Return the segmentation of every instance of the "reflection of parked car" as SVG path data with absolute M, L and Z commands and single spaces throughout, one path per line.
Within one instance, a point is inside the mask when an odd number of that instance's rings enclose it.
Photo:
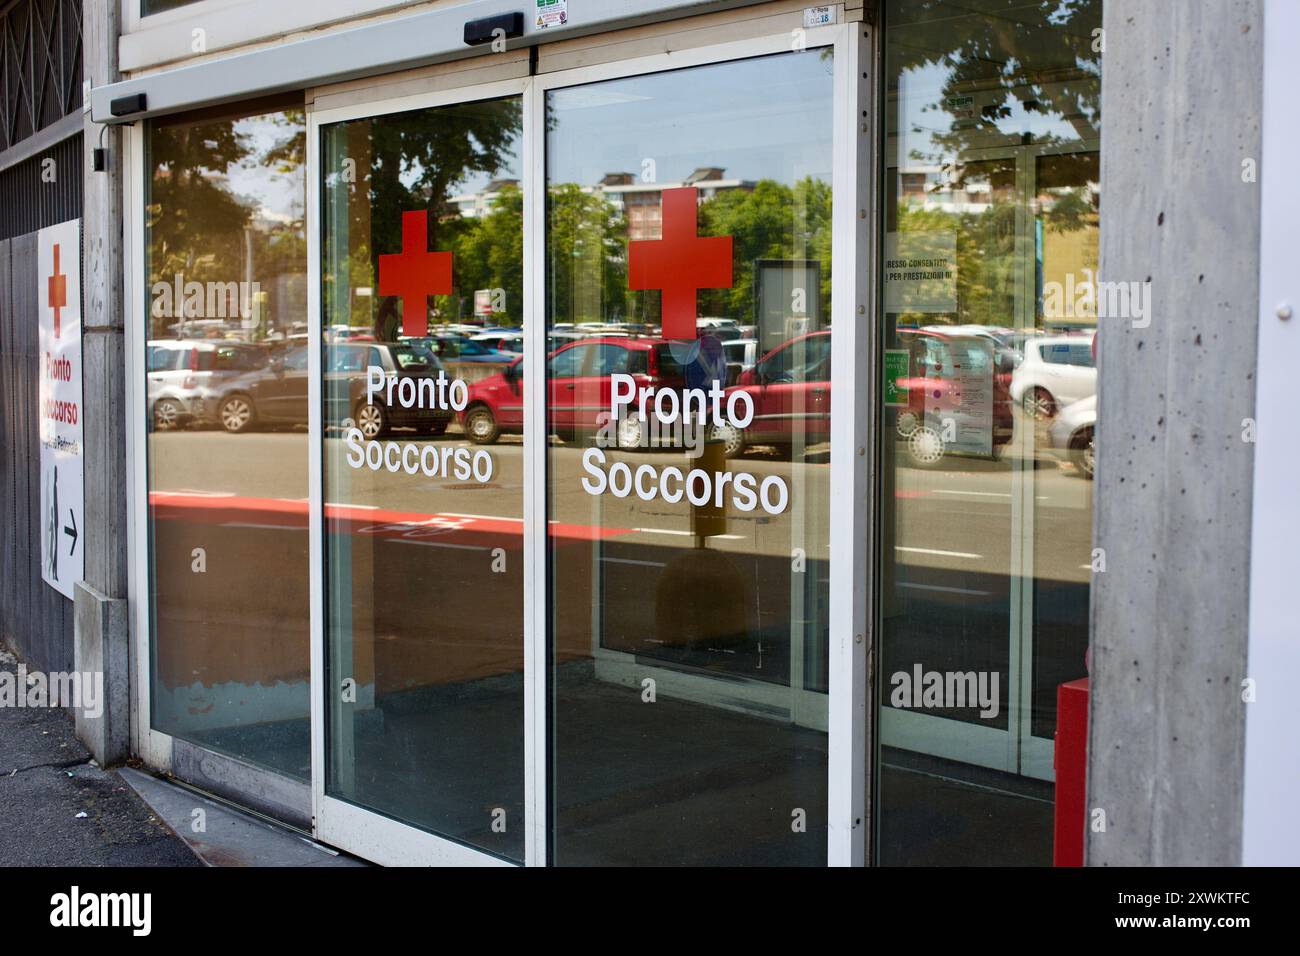
M 265 366 L 226 381 L 204 391 L 205 413 L 229 432 L 236 433 L 245 431 L 257 424 L 306 424 L 308 407 L 308 346 L 293 345 L 275 353 Z
M 927 422 L 926 407 L 948 409 L 960 425 L 964 419 L 977 420 L 980 413 L 962 396 L 959 371 L 983 368 L 990 380 L 988 423 L 990 445 L 995 449 L 1010 442 L 1014 428 L 1006 382 L 1010 359 L 995 366 L 995 351 L 986 337 L 908 330 L 903 338 L 909 350 L 911 374 L 897 383 L 909 393 L 909 405 L 899 412 L 897 426 L 916 464 L 928 465 L 939 462 L 949 446 L 940 431 Z M 725 443 L 728 457 L 739 454 L 747 444 L 769 444 L 789 448 L 798 438 L 808 445 L 830 439 L 830 386 L 831 332 L 821 331 L 797 337 L 772 350 L 742 375 L 736 387 L 749 392 L 754 406 L 754 422 L 742 432 L 728 425 L 715 428 L 714 436 Z
M 1084 477 L 1091 480 L 1094 476 L 1095 463 L 1096 394 L 1064 407 L 1050 429 L 1052 447 L 1074 463 Z
M 727 379 L 725 384 L 730 385 L 736 384 L 741 374 L 754 366 L 758 357 L 757 351 L 758 343 L 754 338 L 739 338 L 722 342 L 723 352 L 727 367 Z
M 1096 393 L 1096 367 L 1091 338 L 1082 336 L 1051 336 L 1025 340 L 1023 360 L 1011 377 L 1010 389 L 1011 399 L 1022 404 L 1026 413 L 1036 420 L 1051 419 L 1061 407 Z
M 598 431 L 611 406 L 611 374 L 620 373 L 631 375 L 639 387 L 686 387 L 687 370 L 673 355 L 674 346 L 661 339 L 601 336 L 568 343 L 548 356 L 548 428 L 565 438 Z M 471 384 L 468 405 L 461 417 L 467 436 L 477 444 L 493 443 L 501 433 L 523 433 L 522 360 L 518 358 L 502 372 Z M 619 445 L 625 447 L 639 443 L 641 426 L 634 415 L 620 421 Z
M 799 435 L 807 445 L 829 440 L 831 339 L 829 331 L 818 331 L 799 336 L 773 349 L 740 375 L 735 386 L 727 390 L 729 395 L 737 390 L 748 392 L 755 410 L 751 424 L 742 431 L 728 424 L 715 426 L 713 436 L 724 442 L 727 456 L 739 455 L 747 444 L 770 444 L 789 448 Z
M 429 347 L 418 342 L 401 342 L 338 347 L 327 350 L 323 379 L 323 395 L 327 425 L 339 425 L 350 418 L 368 439 L 383 435 L 391 427 L 412 427 L 426 434 L 443 434 L 453 415 L 449 408 L 404 408 L 398 403 L 386 404 L 386 392 L 376 395 L 372 403 L 366 402 L 366 379 L 368 366 L 381 366 L 386 377 L 395 373 L 399 384 L 404 377 L 416 380 L 417 395 L 421 379 L 437 379 L 440 373 L 450 386 L 451 379 L 442 363 Z
M 525 335 L 522 331 L 510 330 L 496 330 L 474 335 L 470 340 L 480 344 L 488 349 L 513 356 L 523 353 Z
M 153 426 L 159 429 L 174 428 L 189 422 L 204 420 L 209 416 L 202 398 L 206 391 L 250 370 L 262 367 L 267 363 L 267 351 L 260 347 L 242 343 L 196 340 L 152 340 L 147 343 L 147 399 Z
M 442 362 L 472 363 L 492 363 L 505 364 L 512 359 L 513 355 L 498 351 L 482 342 L 456 335 L 434 335 L 429 337 L 414 339 L 403 339 L 404 342 L 419 343 L 429 347 Z
M 712 334 L 718 337 L 723 342 L 732 341 L 744 337 L 737 323 L 733 319 L 713 318 L 697 318 L 697 335 Z
M 368 439 L 377 437 L 393 426 L 413 427 L 429 434 L 442 434 L 453 415 L 449 410 L 386 405 L 386 389 L 369 404 L 366 400 L 367 367 L 377 366 L 401 378 L 435 378 L 444 368 L 434 354 L 425 346 L 415 343 L 348 343 L 329 346 L 325 352 L 322 389 L 327 425 L 340 425 L 350 418 Z M 231 380 L 207 397 L 220 424 L 230 432 L 243 432 L 257 424 L 306 425 L 308 418 L 308 348 L 292 346 L 263 369 Z

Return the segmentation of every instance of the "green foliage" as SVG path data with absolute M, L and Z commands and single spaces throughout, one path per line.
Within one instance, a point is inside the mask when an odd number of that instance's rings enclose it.
M 303 187 L 302 163 L 305 151 L 305 124 L 303 110 L 292 110 L 257 118 L 275 126 L 280 134 L 273 145 L 259 154 L 241 120 L 226 119 L 196 124 L 157 124 L 150 128 L 148 138 L 150 177 L 146 216 L 150 284 L 183 274 L 186 281 L 243 281 L 248 259 L 254 264 L 252 277 L 269 297 L 279 276 L 293 276 L 305 300 L 306 237 L 301 216 L 280 221 L 259 221 L 256 201 L 236 195 L 227 181 L 231 169 L 264 166 L 267 175 L 286 177 L 300 194 Z M 290 312 L 298 304 L 268 300 L 269 314 L 285 320 L 305 321 L 306 316 Z M 173 319 L 159 318 L 152 334 L 165 335 Z M 295 204 L 301 213 L 301 199 Z
M 547 275 L 548 291 L 547 314 L 551 322 L 576 322 L 607 321 L 628 317 L 633 309 L 633 297 L 644 293 L 630 293 L 627 286 L 627 225 L 617 208 L 600 194 L 587 192 L 575 184 L 560 184 L 549 188 L 547 198 Z
M 759 259 L 812 259 L 820 261 L 822 316 L 830 317 L 832 227 L 830 185 L 818 179 L 804 178 L 791 187 L 772 180 L 759 180 L 752 190 L 727 190 L 699 207 L 700 235 L 733 235 L 733 285 L 731 289 L 702 291 L 699 295 L 700 314 L 736 319 L 743 324 L 756 322 L 754 295 L 754 262 Z

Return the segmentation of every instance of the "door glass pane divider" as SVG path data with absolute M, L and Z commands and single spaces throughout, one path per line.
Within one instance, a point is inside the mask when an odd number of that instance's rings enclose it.
M 1017 430 L 1012 461 L 1009 538 L 1010 588 L 1008 633 L 1006 762 L 1002 769 L 1009 773 L 1018 773 L 1020 741 L 1025 725 L 1023 719 L 1025 696 L 1022 692 L 1023 670 L 1030 658 L 1025 648 L 1026 633 L 1032 643 L 1033 595 L 1033 575 L 1032 524 L 1034 484 L 1034 437 L 1032 422 Z M 1015 328 L 1031 329 L 1035 326 L 1033 311 L 1033 271 L 1030 267 L 1031 251 L 1026 235 L 1030 218 L 1027 205 L 1031 198 L 1024 147 L 1012 147 L 1007 152 L 1014 165 L 1015 226 L 1014 261 L 1016 296 Z
M 309 585 L 311 768 L 313 833 L 321 840 L 325 773 L 325 716 L 324 579 L 326 571 L 323 543 L 323 488 L 321 383 L 323 338 L 322 302 L 320 285 L 323 225 L 320 220 L 320 123 L 318 114 L 307 104 L 306 166 L 307 170 L 306 210 L 307 234 L 307 311 L 308 341 L 313 344 L 308 350 L 308 477 Z
M 544 269 L 545 163 L 544 149 L 545 125 L 544 94 L 537 81 L 529 80 L 524 91 L 523 174 L 524 181 L 523 310 L 524 348 L 524 641 L 525 671 L 524 694 L 525 730 L 525 866 L 545 866 L 548 862 L 548 674 L 548 639 L 547 606 L 549 586 L 546 557 L 546 456 L 547 449 L 545 369 L 546 346 Z
M 1008 676 L 1008 744 L 1013 750 L 1009 755 L 1008 770 L 1023 774 L 1025 742 L 1031 737 L 1036 585 L 1037 570 L 1035 564 L 1035 497 L 1038 485 L 1037 460 L 1039 451 L 1036 431 L 1030 422 L 1022 431 L 1026 445 L 1013 476 L 1011 551 L 1020 568 L 1013 572 L 1019 595 L 1012 608 L 1012 646 L 1009 653 L 1011 672 Z M 1017 262 L 1021 284 L 1019 324 L 1026 328 L 1037 327 L 1036 260 L 1034 230 L 1036 187 L 1036 157 L 1022 148 L 1017 150 L 1016 173 L 1019 195 L 1017 214 Z
M 830 605 L 828 723 L 828 864 L 863 866 L 869 825 L 865 795 L 868 750 L 867 721 L 873 706 L 867 675 L 868 648 L 872 646 L 870 591 L 874 526 L 869 477 L 875 438 L 871 414 L 875 375 L 875 305 L 870 274 L 874 262 L 875 202 L 873 71 L 873 32 L 862 23 L 846 23 L 837 29 L 834 57 L 834 136 L 832 260 L 841 265 L 832 272 L 832 392 L 835 409 L 831 418 L 832 449 L 829 506 L 848 509 L 843 517 L 830 513 Z
M 148 124 L 138 123 L 127 126 L 124 141 L 124 206 L 127 216 L 124 293 L 127 304 L 125 322 L 126 416 L 128 487 L 128 526 L 133 550 L 128 577 L 128 600 L 134 628 L 132 636 L 134 691 L 132 695 L 132 732 L 136 751 L 150 767 L 171 770 L 172 736 L 153 729 L 151 718 L 151 642 L 148 507 L 147 435 L 146 427 L 147 397 L 144 356 L 148 334 L 143 325 L 147 279 L 145 260 L 144 192 L 145 163 L 144 132 Z

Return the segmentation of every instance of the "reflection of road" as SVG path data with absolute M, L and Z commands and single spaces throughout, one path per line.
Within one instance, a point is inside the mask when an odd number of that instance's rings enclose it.
M 1012 570 L 1012 548 L 1020 546 L 1032 524 L 1034 548 L 1024 559 L 1033 561 L 1032 575 L 1040 578 L 1087 583 L 1090 577 L 1092 483 L 1051 461 L 1038 461 L 1038 469 L 1023 471 L 1017 479 L 1011 458 L 997 463 L 974 459 L 960 462 L 964 470 L 898 468 L 895 483 L 897 560 L 904 565 L 1008 575 Z M 1027 514 L 1032 500 L 1033 514 Z
M 759 451 L 728 464 L 729 470 L 781 476 L 789 485 L 793 507 L 781 515 L 731 513 L 725 537 L 711 539 L 710 549 L 731 555 L 731 566 L 715 561 L 716 581 L 695 589 L 680 582 L 700 578 L 701 567 L 685 568 L 693 549 L 689 505 L 589 495 L 582 489 L 581 446 L 556 445 L 549 455 L 558 652 L 567 659 L 587 656 L 597 630 L 600 645 L 781 684 L 790 681 L 791 640 L 806 620 L 807 679 L 822 687 L 829 545 L 829 466 L 824 459 L 790 462 Z M 1013 448 L 1001 462 L 950 457 L 931 471 L 902 466 L 891 473 L 882 532 L 892 540 L 894 563 L 882 567 L 887 668 L 930 666 L 1007 671 L 1014 549 L 1021 547 L 1031 506 L 1035 547 L 1018 555 L 1020 573 L 1037 577 L 1034 605 L 1037 668 L 1045 688 L 1077 675 L 1086 626 L 1092 483 L 1045 457 L 1033 468 L 1019 466 Z M 495 463 L 489 483 L 349 468 L 342 439 L 329 438 L 325 450 L 326 501 L 336 529 L 353 536 L 350 607 L 356 631 L 399 642 L 375 658 L 380 685 L 409 680 L 453 681 L 512 670 L 522 637 L 522 442 L 516 437 L 488 447 Z M 275 621 L 276 608 L 264 607 L 254 582 L 287 528 L 305 539 L 294 546 L 305 555 L 307 435 L 303 432 L 257 432 L 245 435 L 180 431 L 151 436 L 156 542 L 186 556 L 196 543 L 209 547 L 213 609 L 237 597 L 255 632 Z M 428 635 L 400 613 L 408 594 L 436 594 L 471 597 L 475 613 L 444 620 L 437 635 L 438 654 L 427 657 Z M 744 608 L 739 618 L 714 622 L 719 633 L 738 628 L 746 637 L 738 642 L 697 638 L 682 646 L 659 626 L 675 606 L 689 617 L 717 607 Z M 187 558 L 159 601 L 183 617 L 196 598 Z M 608 460 L 663 467 L 684 462 L 678 453 L 607 451 Z M 306 570 L 282 564 L 277 581 L 306 604 Z M 399 431 L 392 440 L 453 447 L 465 444 L 459 433 L 430 439 Z M 791 550 L 803 547 L 813 577 L 799 581 L 791 573 Z M 500 547 L 509 554 L 507 573 L 490 571 L 491 555 Z
M 1033 573 L 1040 578 L 1081 583 L 1089 581 L 1092 483 L 1040 452 L 1036 468 L 1016 468 L 1013 451 L 1000 461 L 948 457 L 932 471 L 901 466 L 895 471 L 893 535 L 897 561 L 904 567 L 1006 575 L 1012 570 L 1012 548 L 1020 543 L 1028 527 L 1013 527 L 1013 510 L 1023 514 L 1032 499 L 1034 536 Z M 305 501 L 307 436 L 304 432 L 231 434 L 210 432 L 163 432 L 151 436 L 152 491 Z M 486 484 L 349 468 L 341 439 L 327 439 L 325 462 L 326 499 L 334 503 L 416 516 L 434 513 L 518 521 L 522 518 L 523 450 L 520 438 L 509 436 L 488 449 L 495 461 L 493 480 Z M 730 511 L 726 536 L 713 542 L 721 550 L 769 555 L 786 554 L 802 540 L 810 558 L 829 556 L 828 519 L 829 464 L 783 461 L 759 451 L 728 463 L 729 470 L 781 476 L 790 487 L 793 507 L 781 516 Z M 557 445 L 550 450 L 551 522 L 619 531 L 620 542 L 690 546 L 690 505 L 586 494 L 582 487 L 581 447 Z M 608 460 L 663 467 L 684 464 L 683 456 L 668 451 L 638 453 L 607 451 Z M 464 445 L 457 433 L 433 440 L 398 431 L 394 440 Z

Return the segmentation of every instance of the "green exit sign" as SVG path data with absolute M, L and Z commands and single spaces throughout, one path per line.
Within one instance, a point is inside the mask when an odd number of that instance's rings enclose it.
M 906 349 L 886 349 L 885 354 L 884 400 L 885 406 L 906 406 L 909 402 L 909 390 L 902 381 L 910 377 L 910 352 Z

